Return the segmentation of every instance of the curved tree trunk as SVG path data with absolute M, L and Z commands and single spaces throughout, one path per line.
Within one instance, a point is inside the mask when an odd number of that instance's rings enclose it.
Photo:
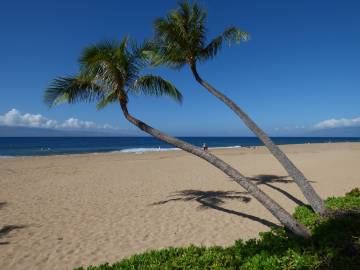
M 226 163 L 212 154 L 190 144 L 168 135 L 150 126 L 130 115 L 128 112 L 126 103 L 120 101 L 121 108 L 126 119 L 140 129 L 156 138 L 201 158 L 205 160 L 225 173 L 244 188 L 263 205 L 287 228 L 295 234 L 309 239 L 310 234 L 306 228 L 295 220 L 289 213 L 251 182 L 236 170 Z
M 277 145 L 275 145 L 265 132 L 258 127 L 255 122 L 230 99 L 226 96 L 217 90 L 201 78 L 197 72 L 196 64 L 192 64 L 191 67 L 192 72 L 197 82 L 199 83 L 211 93 L 233 110 L 252 132 L 254 132 L 257 136 L 260 139 L 273 155 L 281 164 L 288 173 L 293 179 L 299 187 L 307 200 L 315 212 L 322 214 L 326 212 L 325 206 L 323 201 L 315 191 L 301 171 L 295 166 L 292 162 Z

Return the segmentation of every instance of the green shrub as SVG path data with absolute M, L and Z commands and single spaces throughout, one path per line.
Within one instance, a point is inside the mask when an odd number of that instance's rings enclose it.
M 348 196 L 340 197 L 332 197 L 328 198 L 325 202 L 326 203 L 326 207 L 331 210 L 356 210 L 360 209 L 360 197 L 356 197 L 350 196 L 346 195 Z
M 325 204 L 330 213 L 328 214 L 335 213 L 336 216 L 337 211 L 343 212 L 344 215 L 348 212 L 355 212 L 360 211 L 360 192 L 359 188 L 354 188 L 343 197 L 330 197 L 325 200 Z M 318 214 L 314 213 L 310 206 L 297 206 L 293 215 L 300 223 L 301 223 L 311 230 L 312 230 L 317 226 L 329 218 L 319 216 Z
M 315 213 L 313 211 L 310 206 L 297 206 L 295 210 L 293 216 L 301 223 L 309 229 L 312 230 L 315 226 L 321 222 L 321 217 Z
M 359 188 L 355 188 L 350 191 L 351 192 L 346 193 L 346 195 L 344 196 L 359 197 L 360 197 L 360 190 Z
M 238 240 L 231 247 L 200 247 L 192 246 L 184 248 L 170 248 L 148 252 L 130 257 L 112 265 L 106 264 L 95 267 L 91 266 L 85 269 L 90 270 L 150 269 L 215 269 L 268 270 L 285 269 L 289 270 L 328 269 L 360 269 L 360 203 L 359 188 L 352 190 L 343 197 L 331 197 L 324 202 L 331 213 L 324 218 L 313 212 L 308 206 L 300 206 L 295 209 L 294 217 L 312 231 L 312 238 L 308 241 L 288 233 L 283 229 L 273 229 L 268 232 L 259 233 L 259 239 L 251 239 L 247 241 Z M 84 270 L 83 267 L 76 270 Z

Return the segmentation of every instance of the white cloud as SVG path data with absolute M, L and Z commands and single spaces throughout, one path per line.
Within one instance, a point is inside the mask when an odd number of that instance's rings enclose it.
M 314 125 L 315 128 L 327 128 L 346 127 L 351 127 L 360 126 L 360 117 L 356 117 L 358 118 L 348 119 L 344 118 L 340 119 L 331 119 L 325 120 Z
M 76 118 L 70 118 L 61 123 L 55 120 L 49 119 L 45 117 L 40 114 L 31 114 L 27 113 L 23 114 L 16 109 L 12 109 L 5 114 L 0 116 L 0 125 L 13 126 L 18 126 L 33 127 L 44 128 L 67 129 L 117 129 L 108 124 L 100 125 L 94 122 L 90 121 L 86 121 L 80 120 Z
M 83 121 L 76 118 L 69 118 L 61 124 L 61 127 L 66 128 L 79 129 L 84 128 L 89 129 L 94 128 L 98 128 L 98 127 L 94 122 L 90 121 Z
M 27 113 L 25 114 L 21 114 L 18 110 L 14 109 L 12 109 L 4 115 L 0 116 L 0 124 L 10 126 L 25 126 L 34 127 L 55 128 L 57 125 L 57 121 L 48 119 L 39 114 L 31 114 Z

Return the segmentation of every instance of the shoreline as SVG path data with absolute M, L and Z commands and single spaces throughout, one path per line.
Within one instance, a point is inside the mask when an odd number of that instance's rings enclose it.
M 146 147 L 142 148 L 129 148 L 120 150 L 108 151 L 95 152 L 75 153 L 52 154 L 46 155 L 31 155 L 15 156 L 3 155 L 5 156 L 0 155 L 0 160 L 9 159 L 35 158 L 40 157 L 74 156 L 91 155 L 95 155 L 118 154 L 134 154 L 139 155 L 151 153 L 157 153 L 172 152 L 181 151 L 186 152 L 181 149 L 173 147 L 171 148 L 159 148 L 151 147 L 147 148 Z M 246 146 L 236 145 L 234 146 L 223 146 L 209 147 L 209 150 L 214 150 L 239 149 L 262 149 L 262 148 L 266 149 L 265 145 Z M 280 147 L 298 146 L 305 145 L 317 145 L 340 144 L 360 144 L 360 142 L 333 142 L 313 143 L 307 142 L 309 143 L 289 144 L 276 144 Z

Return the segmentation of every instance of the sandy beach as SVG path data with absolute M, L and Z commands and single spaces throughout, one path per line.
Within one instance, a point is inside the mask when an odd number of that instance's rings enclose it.
M 230 245 L 237 239 L 246 239 L 257 236 L 258 232 L 268 230 L 269 226 L 278 224 L 268 211 L 224 174 L 204 161 L 181 151 L 136 154 L 132 153 L 115 153 L 0 159 L 0 269 L 72 269 L 78 266 L 96 265 L 106 262 L 115 262 L 127 256 L 148 250 L 171 246 L 200 245 Z M 288 145 L 281 147 L 305 174 L 322 197 L 341 195 L 360 184 L 360 143 L 355 143 Z M 262 146 L 256 149 L 243 148 L 210 150 L 259 184 L 261 188 L 288 210 L 292 211 L 297 203 L 303 203 L 304 199 L 297 187 L 288 177 L 280 165 Z

